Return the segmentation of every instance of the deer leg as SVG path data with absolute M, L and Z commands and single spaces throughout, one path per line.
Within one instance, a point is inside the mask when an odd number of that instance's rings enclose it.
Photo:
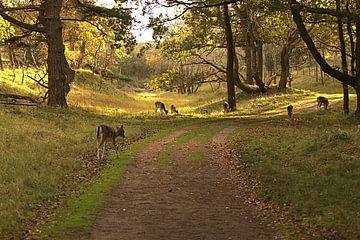
M 101 159 L 104 157 L 105 149 L 106 144 L 104 142 L 103 147 L 103 149 Z
M 100 146 L 101 148 L 100 144 L 99 139 L 97 139 L 97 158 L 100 159 Z
M 112 140 L 113 145 L 116 150 L 117 151 L 118 151 L 118 147 L 115 141 L 115 139 Z

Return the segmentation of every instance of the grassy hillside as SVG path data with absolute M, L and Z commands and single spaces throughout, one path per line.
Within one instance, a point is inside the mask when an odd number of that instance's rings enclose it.
M 164 128 L 176 126 L 181 123 L 184 119 L 172 117 L 165 118 L 159 114 L 155 115 L 151 106 L 151 116 L 140 114 L 133 116 L 133 112 L 149 111 L 146 107 L 152 105 L 150 100 L 143 102 L 142 97 L 133 92 L 127 93 L 121 91 L 110 85 L 108 89 L 101 93 L 81 83 L 75 83 L 73 90 L 69 97 L 69 109 L 57 109 L 44 106 L 38 107 L 21 107 L 0 105 L 0 130 L 3 136 L 0 146 L 1 161 L 0 168 L 0 189 L 2 198 L 0 205 L 0 239 L 7 239 L 12 237 L 23 238 L 23 229 L 34 229 L 30 225 L 35 226 L 45 221 L 41 216 L 52 213 L 54 208 L 90 179 L 98 174 L 107 162 L 96 160 L 95 127 L 101 124 L 113 126 L 124 124 L 125 128 L 126 139 L 118 139 L 118 144 L 125 145 L 147 136 Z M 2 72 L 0 92 L 37 96 L 40 91 L 32 82 L 26 81 L 21 85 L 21 78 L 12 79 L 12 72 Z M 109 150 L 110 157 L 116 155 L 115 150 Z M 18 71 L 16 77 L 21 77 Z M 79 104 L 74 104 L 77 100 Z
M 238 157 L 239 165 L 248 171 L 251 177 L 257 179 L 260 183 L 257 190 L 266 201 L 282 209 L 278 216 L 279 222 L 279 227 L 288 239 L 359 239 L 360 225 L 359 215 L 360 211 L 360 194 L 358 190 L 360 181 L 360 131 L 357 121 L 352 117 L 341 115 L 341 102 L 332 102 L 330 111 L 317 111 L 295 116 L 294 120 L 290 121 L 285 118 L 270 121 L 266 123 L 255 123 L 251 125 L 244 126 L 233 139 L 232 148 Z
M 118 139 L 118 143 L 124 146 L 161 130 L 173 128 L 189 122 L 223 118 L 256 117 L 260 114 L 264 117 L 273 116 L 284 112 L 287 104 L 295 104 L 295 111 L 301 108 L 314 107 L 316 103 L 316 96 L 324 93 L 331 94 L 332 85 L 325 85 L 324 90 L 318 89 L 314 92 L 307 90 L 292 90 L 287 93 L 276 93 L 260 95 L 248 95 L 237 92 L 237 111 L 224 116 L 221 105 L 226 98 L 226 87 L 222 86 L 214 92 L 209 85 L 202 86 L 197 94 L 187 95 L 179 95 L 175 93 L 149 92 L 131 88 L 126 79 L 106 81 L 86 70 L 80 70 L 77 74 L 68 98 L 69 109 L 57 109 L 44 106 L 32 107 L 0 106 L 0 131 L 4 137 L 0 144 L 1 161 L 0 166 L 0 192 L 2 197 L 0 201 L 0 238 L 8 239 L 12 237 L 21 238 L 32 234 L 23 230 L 35 231 L 53 217 L 54 210 L 62 207 L 71 196 L 78 195 L 78 190 L 84 188 L 90 180 L 102 174 L 107 161 L 98 161 L 95 156 L 95 127 L 100 124 L 115 126 L 124 123 L 127 139 Z M 26 77 L 21 84 L 21 71 L 17 71 L 15 80 L 12 71 L 0 71 L 0 93 L 13 93 L 38 97 L 44 91 Z M 308 131 L 312 137 L 326 135 L 324 126 L 329 123 L 332 127 L 333 121 L 326 121 L 326 117 L 333 116 L 337 119 L 344 119 L 334 113 L 340 112 L 339 108 L 335 109 L 332 105 L 341 95 L 331 95 L 330 110 L 319 122 L 311 122 L 311 118 L 318 118 L 318 113 L 300 121 L 304 126 L 295 130 L 287 129 L 282 137 L 287 138 L 286 134 L 296 136 Z M 168 108 L 172 104 L 176 105 L 182 115 L 176 116 L 172 115 L 164 116 L 154 112 L 154 103 L 158 100 L 163 101 Z M 271 129 L 269 136 L 264 136 L 264 141 L 270 141 L 272 134 L 282 134 L 281 127 Z M 249 135 L 248 143 L 255 148 L 257 140 Z M 113 159 L 118 153 L 109 149 L 109 159 Z M 304 87 L 307 83 L 302 79 L 293 81 L 303 82 L 298 88 Z M 241 146 L 243 151 L 251 153 L 253 149 Z M 287 161 L 280 158 L 279 165 Z M 278 189 L 268 188 L 276 194 Z M 339 128 L 343 131 L 341 125 L 336 125 L 335 129 Z M 339 151 L 347 145 L 341 145 Z M 309 141 L 304 136 L 303 142 Z M 279 139 L 271 144 L 278 144 Z M 273 152 L 274 146 L 268 151 Z M 325 146 L 328 150 L 334 148 Z M 314 153 L 320 149 L 314 148 Z M 266 179 L 266 173 L 261 173 Z M 313 124 L 318 127 L 312 129 Z M 253 160 L 259 157 L 254 155 Z M 267 173 L 272 174 L 272 169 Z

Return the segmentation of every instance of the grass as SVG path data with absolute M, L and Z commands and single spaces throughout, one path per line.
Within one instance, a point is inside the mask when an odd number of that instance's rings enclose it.
M 62 230 L 73 227 L 87 230 L 94 217 L 85 212 L 93 212 L 102 203 L 96 201 L 96 195 L 104 196 L 126 166 L 129 157 L 151 138 L 128 148 L 119 158 L 115 158 L 111 150 L 111 160 L 101 172 L 101 177 L 89 185 L 79 179 L 89 175 L 96 165 L 91 159 L 95 156 L 95 127 L 100 124 L 116 125 L 120 123 L 125 125 L 126 136 L 132 139 L 162 130 L 169 131 L 177 126 L 198 121 L 206 124 L 179 137 L 165 149 L 165 155 L 176 145 L 193 140 L 200 145 L 206 143 L 217 133 L 230 124 L 232 118 L 247 117 L 258 117 L 265 112 L 274 115 L 278 109 L 287 105 L 312 101 L 317 95 L 338 93 L 330 82 L 315 91 L 293 89 L 287 93 L 277 93 L 270 95 L 248 95 L 237 93 L 237 111 L 226 115 L 222 114 L 222 103 L 226 98 L 226 89 L 223 85 L 215 92 L 207 85 L 202 86 L 197 94 L 189 95 L 181 95 L 159 92 L 152 93 L 135 91 L 122 82 L 104 82 L 99 90 L 101 78 L 87 71 L 79 71 L 68 98 L 69 109 L 56 109 L 43 106 L 36 108 L 0 107 L 0 130 L 3 136 L 0 146 L 0 193 L 2 197 L 0 201 L 0 238 L 8 239 L 13 237 L 22 238 L 24 229 L 31 229 L 31 225 L 41 224 L 45 219 L 36 220 L 40 212 L 60 200 L 60 209 L 53 219 L 55 226 L 46 233 L 58 235 Z M 292 126 L 285 122 L 275 125 L 258 125 L 244 129 L 235 148 L 242 154 L 244 163 L 255 176 L 263 181 L 268 188 L 263 189 L 264 196 L 270 201 L 291 206 L 294 213 L 301 217 L 306 224 L 314 224 L 329 229 L 334 229 L 350 240 L 359 229 L 357 215 L 359 213 L 356 188 L 358 182 L 359 134 L 351 121 L 338 114 L 339 110 L 330 103 L 330 111 L 311 114 L 307 117 L 301 116 Z M 21 85 L 21 71 L 17 71 L 14 80 L 12 70 L 0 71 L 0 92 L 22 94 L 29 94 L 35 97 L 44 92 L 26 77 Z M 153 103 L 158 100 L 163 101 L 168 106 L 173 103 L 183 115 L 155 115 Z M 298 77 L 294 81 L 294 86 L 314 90 L 315 86 L 307 85 L 306 79 Z M 200 152 L 195 152 L 189 157 L 196 161 L 204 158 Z M 77 195 L 78 191 L 84 194 L 79 198 L 71 200 L 65 211 L 65 201 Z M 164 160 L 164 165 L 171 163 L 171 157 Z M 209 110 L 209 114 L 199 114 L 204 109 Z M 34 74 L 33 70 L 28 69 L 28 74 Z M 339 95 L 328 95 L 335 99 Z M 114 168 L 122 171 L 114 172 Z M 340 217 L 335 219 L 337 213 Z
M 201 161 L 205 159 L 205 155 L 203 151 L 198 150 L 198 151 L 191 152 L 190 157 L 190 159 L 193 161 L 197 161 L 195 162 Z
M 316 80 L 313 72 L 309 75 L 307 70 L 304 75 L 301 70 L 298 72 L 294 71 L 293 76 L 294 80 L 292 86 L 293 88 L 298 89 L 308 90 L 314 92 L 325 94 L 331 94 L 342 93 L 342 84 L 338 81 L 334 79 L 327 76 L 325 77 L 324 82 L 325 83 L 321 83 L 321 81 L 316 82 Z M 351 93 L 355 93 L 354 92 L 350 86 L 349 88 Z
M 272 203 L 283 206 L 287 206 L 294 216 L 302 222 L 304 229 L 316 229 L 313 239 L 358 239 L 360 230 L 360 194 L 358 190 L 360 179 L 360 139 L 359 135 L 360 130 L 356 128 L 353 119 L 337 113 L 341 111 L 339 106 L 335 110 L 333 105 L 333 110 L 328 112 L 321 111 L 298 117 L 294 122 L 279 120 L 273 123 L 247 125 L 233 141 L 233 147 L 239 156 L 239 162 L 247 168 L 252 175 L 261 181 L 262 185 L 261 191 L 263 198 Z M 288 228 L 283 226 L 285 232 L 293 234 Z

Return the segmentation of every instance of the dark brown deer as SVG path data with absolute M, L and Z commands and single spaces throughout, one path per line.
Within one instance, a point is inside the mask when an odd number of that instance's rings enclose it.
M 223 110 L 224 114 L 230 112 L 230 110 L 228 102 L 225 101 L 223 104 Z
M 116 130 L 111 127 L 105 125 L 101 125 L 96 128 L 97 148 L 97 156 L 99 160 L 100 158 L 101 160 L 104 156 L 106 141 L 111 141 L 116 149 L 118 149 L 116 143 L 115 144 L 115 139 L 119 136 L 125 138 L 125 133 L 123 125 L 120 125 L 122 126 L 116 128 Z M 100 150 L 101 146 L 103 146 L 103 150 L 102 152 L 101 159 L 100 156 Z
M 166 110 L 165 105 L 165 104 L 159 101 L 156 101 L 155 104 L 155 111 L 156 113 L 159 108 L 161 113 L 165 113 L 166 115 L 168 114 L 168 110 Z
M 292 118 L 293 110 L 293 106 L 291 105 L 290 104 L 287 108 L 288 117 L 291 119 Z
M 323 105 L 325 110 L 327 110 L 329 103 L 328 99 L 326 97 L 320 96 L 318 98 L 317 96 L 317 101 L 318 105 L 317 103 L 317 108 L 321 108 L 322 104 Z
M 172 114 L 176 114 L 174 113 L 178 114 L 179 114 L 179 113 L 175 106 L 173 105 L 171 105 L 170 110 Z

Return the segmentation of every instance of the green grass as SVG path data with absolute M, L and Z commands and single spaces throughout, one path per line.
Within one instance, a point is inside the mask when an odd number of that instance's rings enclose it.
M 360 194 L 359 190 L 360 176 L 360 131 L 352 119 L 338 113 L 341 109 L 333 107 L 332 111 L 320 111 L 301 116 L 293 122 L 281 120 L 271 123 L 249 125 L 240 130 L 241 134 L 233 140 L 233 147 L 239 156 L 239 162 L 247 168 L 252 175 L 260 180 L 262 184 L 261 193 L 265 200 L 283 206 L 287 206 L 297 219 L 301 219 L 304 229 L 317 228 L 314 239 L 358 239 L 360 228 Z M 293 234 L 288 228 L 283 226 L 285 232 Z
M 197 161 L 195 162 L 202 161 L 205 159 L 205 155 L 203 151 L 199 150 L 195 151 L 190 153 L 190 159 L 193 161 Z

